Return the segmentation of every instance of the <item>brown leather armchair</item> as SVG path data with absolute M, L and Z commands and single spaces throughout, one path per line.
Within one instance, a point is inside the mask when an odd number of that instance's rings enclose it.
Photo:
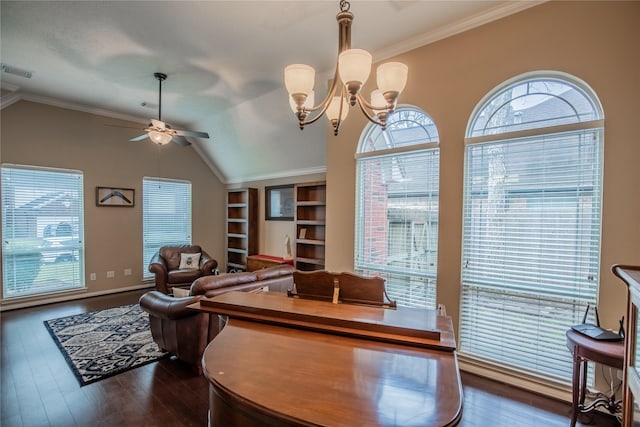
M 212 258 L 198 245 L 177 245 L 175 246 L 165 246 L 161 247 L 151 260 L 149 267 L 149 271 L 155 274 L 155 285 L 157 290 L 165 294 L 173 294 L 172 288 L 177 287 L 185 289 L 189 289 L 193 281 L 203 276 L 212 275 L 214 270 L 218 264 L 216 260 Z M 198 269 L 179 269 L 182 253 L 189 254 L 201 253 Z
M 156 291 L 149 291 L 141 296 L 139 302 L 141 308 L 149 314 L 150 329 L 154 340 L 161 350 L 168 352 L 191 365 L 196 374 L 201 375 L 202 371 L 201 361 L 202 355 L 208 343 L 216 336 L 220 329 L 219 316 L 187 308 L 187 306 L 196 302 L 204 295 L 191 296 L 178 298 Z
M 248 292 L 267 287 L 272 292 L 279 292 L 284 293 L 293 286 L 293 278 L 292 273 L 296 271 L 294 267 L 286 264 L 257 271 L 204 277 L 198 279 L 192 284 L 189 296 L 179 298 L 154 290 L 148 292 L 142 295 L 139 300 L 140 307 L 149 314 L 150 327 L 153 339 L 159 347 L 191 365 L 198 374 L 202 374 L 201 359 L 207 345 L 217 334 L 221 327 L 221 316 L 188 308 L 187 306 L 194 303 L 205 297 L 213 297 L 231 291 L 241 291 Z

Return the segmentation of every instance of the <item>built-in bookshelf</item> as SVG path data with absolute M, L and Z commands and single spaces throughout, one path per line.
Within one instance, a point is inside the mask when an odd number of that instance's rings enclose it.
M 257 254 L 258 248 L 258 190 L 254 188 L 247 188 L 243 189 L 227 190 L 227 197 L 226 210 L 227 216 L 226 220 L 227 224 L 226 237 L 227 272 L 232 271 L 247 270 L 247 256 Z
M 296 248 L 295 266 L 299 270 L 321 270 L 325 268 L 325 243 L 326 221 L 326 181 L 295 184 L 295 204 Z

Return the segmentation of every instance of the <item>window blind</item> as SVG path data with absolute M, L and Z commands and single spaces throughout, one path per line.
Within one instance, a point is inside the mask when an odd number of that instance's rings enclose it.
M 144 177 L 143 182 L 143 278 L 150 278 L 154 276 L 147 270 L 151 259 L 162 246 L 178 244 L 191 244 L 192 216 L 191 183 L 187 181 L 171 180 L 165 179 Z
M 356 246 L 355 267 L 360 273 L 385 277 L 388 295 L 400 305 L 435 309 L 438 231 L 439 161 L 439 147 L 426 150 L 414 151 L 397 154 L 359 158 L 357 166 L 358 182 L 356 222 Z
M 572 360 L 565 344 L 565 331 L 572 325 L 580 322 L 587 304 L 596 305 L 599 278 L 601 197 L 602 189 L 602 128 L 467 145 L 463 221 L 462 295 L 460 331 L 460 352 L 503 365 L 568 382 L 572 372 Z
M 4 298 L 27 296 L 81 288 L 84 286 L 83 174 L 79 171 L 59 170 L 12 165 L 3 165 L 1 169 L 2 175 L 2 232 L 3 294 Z

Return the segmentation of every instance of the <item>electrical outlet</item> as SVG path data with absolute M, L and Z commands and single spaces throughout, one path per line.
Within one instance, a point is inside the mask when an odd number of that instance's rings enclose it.
M 96 273 L 91 273 L 90 275 L 90 279 L 91 281 L 95 281 L 96 279 Z
M 109 278 L 114 278 L 115 276 L 115 272 L 113 271 L 107 271 L 106 273 L 106 277 Z
M 128 269 L 124 269 L 124 276 L 130 276 L 132 273 L 132 269 L 130 268 L 126 268 Z

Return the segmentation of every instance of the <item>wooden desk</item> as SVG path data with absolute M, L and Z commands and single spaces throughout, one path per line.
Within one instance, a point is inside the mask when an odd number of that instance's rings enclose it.
M 601 341 L 590 338 L 573 330 L 569 329 L 566 333 L 567 345 L 573 356 L 572 409 L 571 427 L 575 426 L 579 413 L 587 413 L 603 405 L 612 413 L 620 413 L 622 408 L 622 401 L 616 401 L 614 396 L 601 396 L 589 405 L 585 406 L 587 363 L 591 361 L 623 370 L 624 361 L 624 343 L 620 341 Z
M 462 390 L 450 317 L 437 316 L 431 311 L 400 308 L 396 310 L 289 298 L 278 294 L 227 293 L 211 299 L 201 300 L 196 309 L 229 315 L 227 324 L 206 349 L 203 358 L 204 373 L 210 382 L 210 426 L 217 426 L 376 426 L 449 426 L 458 424 L 462 411 Z M 404 329 L 415 329 L 421 324 L 428 333 L 439 329 L 442 345 L 423 337 L 393 338 Z M 386 325 L 391 328 L 379 336 L 375 330 L 350 324 L 343 330 L 337 320 L 346 318 L 355 323 Z M 311 317 L 321 317 L 321 313 L 329 320 L 314 327 Z M 288 306 L 293 316 L 276 314 Z

